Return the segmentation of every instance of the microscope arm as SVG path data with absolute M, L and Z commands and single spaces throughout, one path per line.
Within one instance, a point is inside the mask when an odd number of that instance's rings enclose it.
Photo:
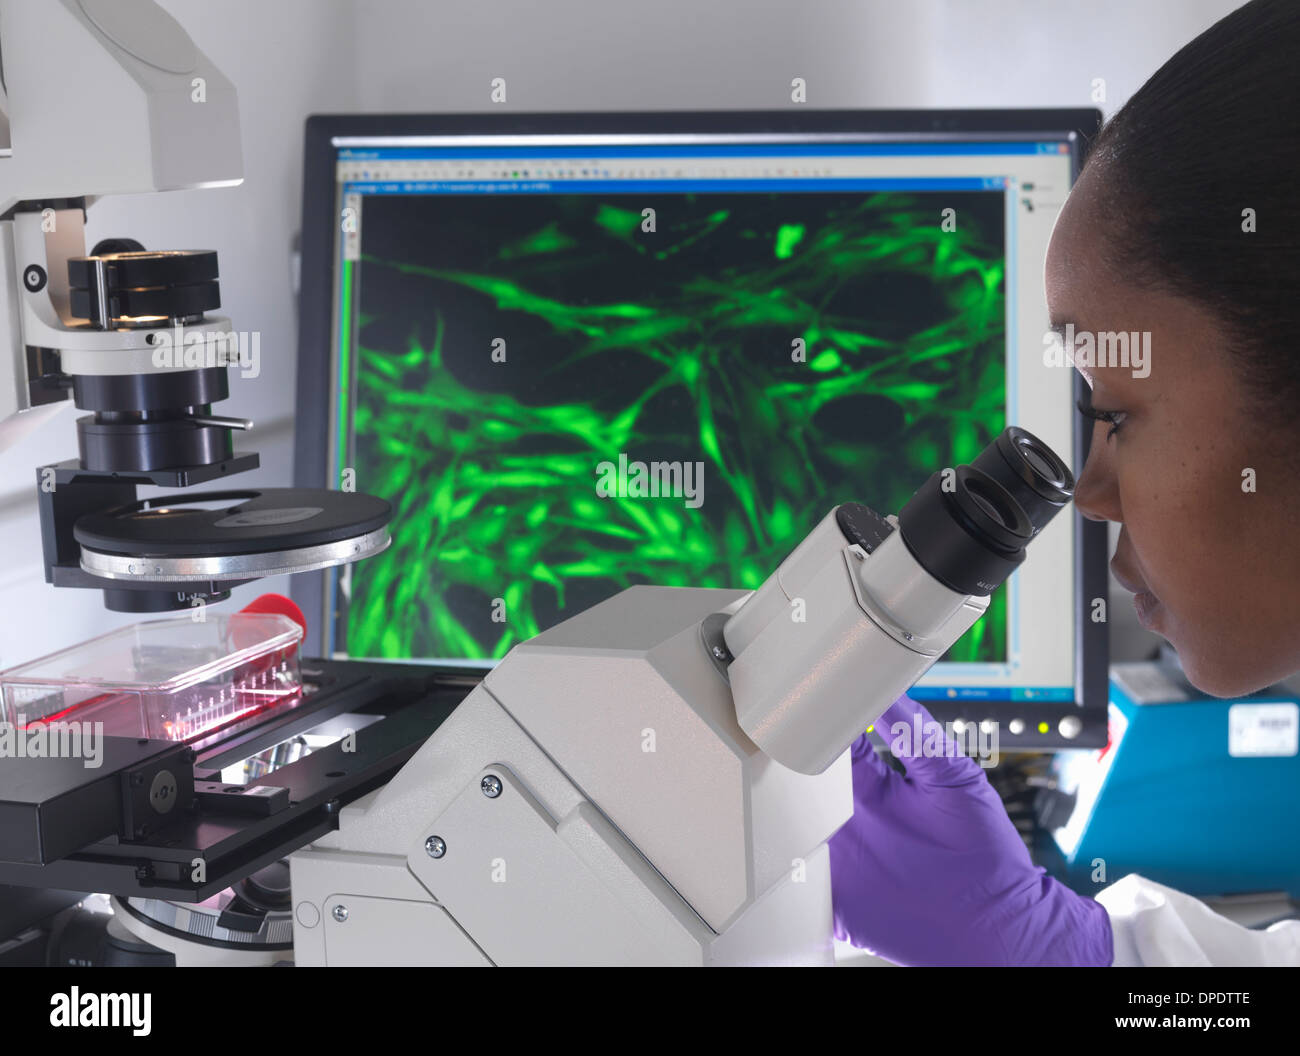
M 68 310 L 68 258 L 85 255 L 83 209 L 95 196 L 235 185 L 243 179 L 236 90 L 169 15 L 152 0 L 0 0 L 0 43 L 4 56 L 4 119 L 0 144 L 0 451 L 5 449 L 55 412 L 38 409 L 64 402 L 68 391 L 42 380 L 60 373 L 132 373 L 125 360 L 146 358 L 145 333 L 95 332 L 73 322 Z

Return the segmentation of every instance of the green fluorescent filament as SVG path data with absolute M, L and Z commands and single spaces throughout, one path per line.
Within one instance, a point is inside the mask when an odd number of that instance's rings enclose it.
M 393 502 L 392 547 L 353 568 L 345 650 L 354 657 L 500 658 L 515 644 L 631 584 L 755 589 L 836 503 L 856 500 L 895 513 L 934 470 L 970 461 L 1004 427 L 1006 401 L 1004 260 L 999 219 L 941 230 L 939 212 L 961 194 L 814 195 L 795 210 L 788 195 L 651 196 L 659 216 L 655 233 L 642 231 L 642 196 L 572 196 L 556 217 L 492 250 L 490 267 L 447 266 L 451 253 L 420 261 L 363 256 L 359 275 L 419 292 L 423 314 L 399 325 L 408 335 L 403 347 L 372 347 L 375 319 L 394 321 L 362 298 L 354 420 L 357 487 Z M 679 497 L 599 497 L 596 466 L 620 456 L 703 464 L 704 503 L 693 510 Z M 944 659 L 999 662 L 1006 660 L 1006 587 L 995 592 L 989 612 Z M 493 334 L 507 338 L 506 362 L 491 362 Z M 492 322 L 469 329 L 466 310 Z

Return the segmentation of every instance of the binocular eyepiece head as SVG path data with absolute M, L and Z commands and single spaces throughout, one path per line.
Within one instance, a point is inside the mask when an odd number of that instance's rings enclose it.
M 765 754 L 800 774 L 820 774 L 989 609 L 989 596 L 1025 558 L 1025 547 L 1071 497 L 1075 482 L 1062 460 L 1031 433 L 1011 427 L 971 463 L 934 473 L 894 518 L 884 517 L 862 503 L 842 503 L 829 512 L 767 579 L 722 622 L 722 637 L 731 656 L 726 668 L 740 726 Z M 802 597 L 806 620 L 791 621 L 790 603 Z M 701 642 L 716 660 L 717 656 L 701 623 Z
M 1025 547 L 1071 499 L 1075 480 L 1064 462 L 1042 441 L 1020 427 L 1008 427 L 970 464 L 934 473 L 899 512 L 899 530 L 908 549 L 925 570 L 952 590 L 969 595 L 988 595 L 1007 578 L 1025 558 Z

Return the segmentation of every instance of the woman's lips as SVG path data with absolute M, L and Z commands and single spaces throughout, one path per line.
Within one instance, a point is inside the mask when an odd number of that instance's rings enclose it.
M 1133 601 L 1138 620 L 1146 630 L 1155 630 L 1154 624 L 1161 607 L 1159 600 L 1149 591 L 1143 591 L 1134 595 Z
M 1161 602 L 1138 577 L 1130 575 L 1112 561 L 1111 570 L 1116 579 L 1123 587 L 1134 595 L 1133 602 L 1139 622 L 1148 630 L 1154 630 L 1154 624 L 1161 609 Z

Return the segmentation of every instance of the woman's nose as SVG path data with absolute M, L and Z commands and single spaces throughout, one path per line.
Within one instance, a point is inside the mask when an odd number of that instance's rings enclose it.
M 1120 505 L 1118 484 L 1102 430 L 1110 427 L 1105 423 L 1095 423 L 1093 429 L 1093 441 L 1083 470 L 1077 479 L 1074 494 L 1074 502 L 1080 513 L 1090 520 L 1122 522 L 1122 510 Z

